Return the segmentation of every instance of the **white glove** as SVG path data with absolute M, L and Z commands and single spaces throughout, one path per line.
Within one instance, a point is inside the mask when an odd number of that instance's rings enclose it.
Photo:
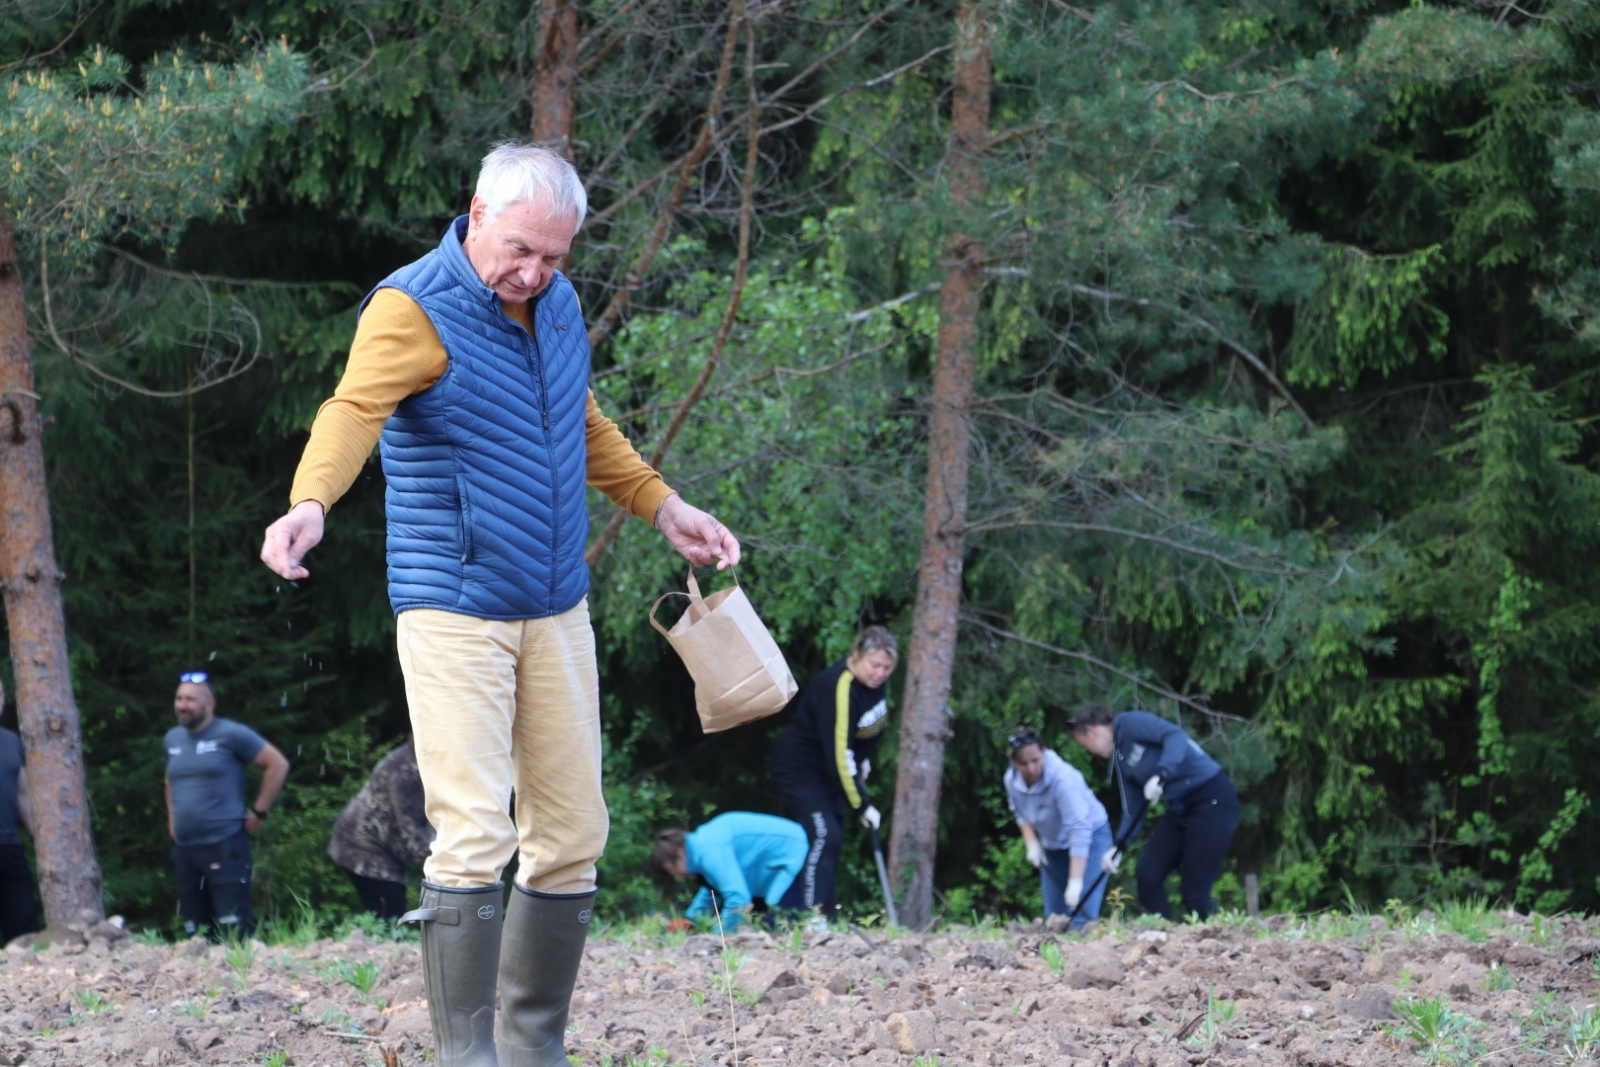
M 1113 848 L 1104 854 L 1101 861 L 1101 869 L 1107 874 L 1113 874 L 1118 870 L 1122 856 L 1120 850 Z
M 1036 869 L 1041 867 L 1045 861 L 1044 850 L 1037 839 L 1026 840 L 1027 861 Z
M 872 767 L 870 760 L 863 760 L 860 764 L 860 778 L 864 781 L 869 777 Z
M 1075 909 L 1081 901 L 1083 893 L 1083 878 L 1073 878 L 1069 880 L 1064 895 L 1064 902 L 1068 909 Z
M 880 827 L 881 821 L 881 814 L 877 808 L 869 804 L 860 815 L 860 821 L 863 826 L 876 831 Z
M 847 748 L 845 752 L 846 765 L 847 773 L 851 779 L 855 779 L 858 775 L 856 758 L 853 751 Z
M 1159 801 L 1164 789 L 1163 783 L 1159 777 L 1150 777 L 1144 786 L 1143 793 L 1148 804 L 1153 805 Z

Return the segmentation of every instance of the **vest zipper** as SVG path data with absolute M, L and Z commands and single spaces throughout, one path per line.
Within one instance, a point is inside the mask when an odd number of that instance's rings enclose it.
M 530 322 L 533 328 L 528 333 L 534 356 L 534 364 L 547 452 L 552 504 L 552 532 L 549 586 L 547 592 L 547 610 L 553 613 L 556 596 L 557 572 L 561 523 L 559 473 L 550 434 L 548 391 L 541 348 L 537 334 L 537 317 L 539 304 L 537 299 L 530 311 Z

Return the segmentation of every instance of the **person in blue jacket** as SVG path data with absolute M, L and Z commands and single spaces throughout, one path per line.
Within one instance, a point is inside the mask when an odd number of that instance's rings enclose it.
M 1082 773 L 1044 745 L 1037 732 L 1023 726 L 1007 742 L 1011 763 L 1004 776 L 1008 802 L 1026 844 L 1028 861 L 1039 870 L 1046 917 L 1076 913 L 1071 929 L 1080 930 L 1097 919 L 1107 880 L 1100 879 L 1086 901 L 1084 897 L 1084 873 L 1096 869 L 1113 844 L 1107 813 L 1084 779 Z
M 1158 819 L 1138 860 L 1135 873 L 1140 905 L 1147 911 L 1171 919 L 1171 910 L 1163 883 L 1172 870 L 1180 871 L 1180 894 L 1185 912 L 1207 918 L 1215 910 L 1211 892 L 1239 819 L 1239 802 L 1230 778 L 1178 725 L 1144 710 L 1133 710 L 1114 715 L 1105 705 L 1087 705 L 1073 723 L 1074 738 L 1092 754 L 1109 760 L 1123 800 L 1123 815 L 1116 839 L 1132 840 L 1150 807 L 1165 798 L 1168 810 Z M 1109 876 L 1121 863 L 1121 850 L 1112 849 L 1100 864 Z
M 732 932 L 753 909 L 783 913 L 804 911 L 804 902 L 795 880 L 810 851 L 807 836 L 800 824 L 775 816 L 745 812 L 728 812 L 713 819 L 692 832 L 669 828 L 659 834 L 648 859 L 650 874 L 664 888 L 674 879 L 697 876 L 704 882 L 685 913 L 691 922 L 720 917 L 723 929 Z

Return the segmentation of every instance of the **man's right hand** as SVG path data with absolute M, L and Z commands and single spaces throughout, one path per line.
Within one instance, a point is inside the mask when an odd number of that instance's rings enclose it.
M 308 577 L 309 571 L 300 564 L 305 555 L 321 541 L 324 531 L 324 515 L 322 505 L 314 500 L 305 500 L 294 506 L 290 512 L 270 525 L 266 530 L 260 557 L 269 568 L 280 576 L 291 581 Z
M 1046 857 L 1039 841 L 1032 839 L 1025 839 L 1027 861 L 1036 869 L 1041 867 L 1044 863 Z

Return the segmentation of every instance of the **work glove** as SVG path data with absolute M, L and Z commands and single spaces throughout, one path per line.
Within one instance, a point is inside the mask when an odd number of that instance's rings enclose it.
M 869 804 L 860 815 L 860 821 L 863 826 L 872 830 L 876 830 L 880 827 L 881 821 L 881 814 L 875 806 Z
M 1163 793 L 1164 787 L 1162 781 L 1159 777 L 1151 777 L 1145 784 L 1143 791 L 1144 796 L 1148 804 L 1153 805 L 1158 802 Z
M 1083 878 L 1070 878 L 1064 894 L 1064 902 L 1068 909 L 1076 909 L 1083 897 Z
M 1036 869 L 1041 867 L 1045 861 L 1044 850 L 1038 840 L 1026 840 L 1027 861 Z
M 847 773 L 852 780 L 858 777 L 857 761 L 853 750 L 846 749 L 845 756 Z
M 1122 858 L 1122 854 L 1120 850 L 1113 848 L 1104 854 L 1101 861 L 1101 867 L 1102 871 L 1109 875 L 1114 873 L 1118 870 Z
M 860 776 L 862 781 L 865 781 L 870 775 L 872 767 L 870 760 L 862 760 L 860 764 Z

